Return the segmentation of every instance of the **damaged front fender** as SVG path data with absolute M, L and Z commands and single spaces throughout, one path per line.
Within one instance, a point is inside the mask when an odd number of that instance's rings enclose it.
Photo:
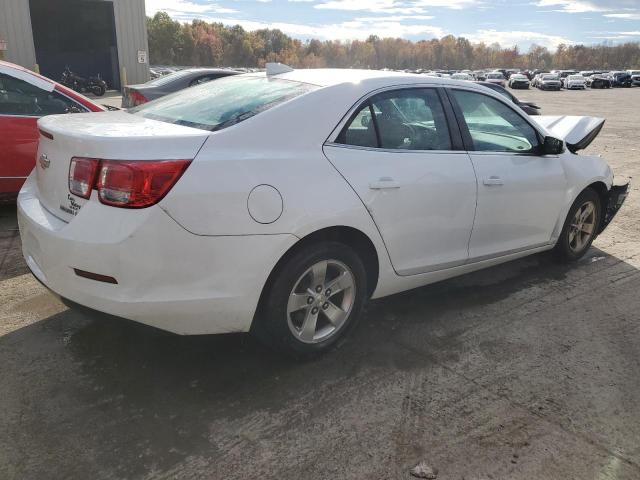
M 613 185 L 608 192 L 605 200 L 606 202 L 604 210 L 604 214 L 602 220 L 598 233 L 602 233 L 615 216 L 627 198 L 630 187 L 630 182 L 623 185 Z

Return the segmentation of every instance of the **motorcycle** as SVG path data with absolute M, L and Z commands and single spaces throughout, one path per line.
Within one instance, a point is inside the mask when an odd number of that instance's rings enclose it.
M 84 78 L 72 72 L 67 65 L 62 75 L 61 83 L 66 86 L 78 92 L 83 93 L 90 92 L 97 96 L 103 96 L 107 89 L 107 85 L 105 81 L 101 79 L 100 75 L 94 77 Z

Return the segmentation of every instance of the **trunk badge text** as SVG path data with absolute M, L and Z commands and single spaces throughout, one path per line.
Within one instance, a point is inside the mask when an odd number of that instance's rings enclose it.
M 51 161 L 48 158 L 46 154 L 41 154 L 39 158 L 39 162 L 40 166 L 44 169 L 47 169 L 50 165 Z

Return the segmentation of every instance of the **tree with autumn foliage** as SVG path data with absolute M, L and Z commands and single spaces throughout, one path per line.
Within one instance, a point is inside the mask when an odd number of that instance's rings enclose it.
M 147 20 L 151 64 L 195 66 L 263 67 L 266 62 L 279 62 L 302 68 L 337 67 L 346 68 L 433 69 L 480 69 L 493 67 L 548 70 L 553 68 L 586 70 L 593 69 L 640 68 L 640 43 L 634 42 L 615 45 L 603 44 L 590 46 L 560 44 L 554 53 L 542 46 L 533 45 L 524 53 L 516 47 L 503 48 L 500 44 L 471 43 L 467 38 L 449 35 L 439 39 L 422 40 L 415 42 L 399 38 L 382 38 L 372 35 L 364 41 L 310 40 L 304 42 L 294 39 L 277 29 L 244 30 L 240 25 L 230 26 L 198 20 L 187 23 L 175 22 L 166 12 L 159 12 Z

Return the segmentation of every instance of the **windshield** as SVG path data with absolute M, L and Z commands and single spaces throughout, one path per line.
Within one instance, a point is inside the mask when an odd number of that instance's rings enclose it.
M 584 77 L 580 75 L 570 75 L 568 78 L 571 80 L 584 80 Z
M 503 75 L 499 73 L 489 73 L 486 78 L 491 79 L 503 79 Z
M 220 130 L 245 120 L 274 106 L 318 88 L 313 85 L 266 77 L 244 76 L 231 76 L 180 91 L 129 110 L 130 113 L 161 121 L 213 131 Z
M 556 75 L 545 75 L 541 78 L 544 80 L 557 80 L 560 78 Z

